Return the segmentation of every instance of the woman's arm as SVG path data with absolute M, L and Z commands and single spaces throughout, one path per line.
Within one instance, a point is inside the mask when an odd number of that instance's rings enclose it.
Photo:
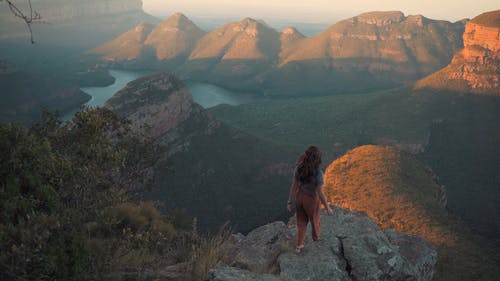
M 292 199 L 296 197 L 295 196 L 297 191 L 297 184 L 295 176 L 294 176 L 292 180 L 292 183 L 290 188 L 289 195 L 288 199 L 287 206 L 288 211 L 292 212 Z
M 318 189 L 320 189 L 319 190 L 318 194 L 321 202 L 324 206 L 327 211 L 327 212 L 330 216 L 333 212 L 328 203 L 325 196 L 321 185 Z

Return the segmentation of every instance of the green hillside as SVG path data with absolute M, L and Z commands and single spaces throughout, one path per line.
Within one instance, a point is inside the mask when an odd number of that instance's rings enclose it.
M 439 93 L 414 93 L 407 88 L 391 91 L 368 94 L 355 94 L 312 98 L 282 99 L 268 102 L 243 105 L 235 107 L 221 106 L 212 109 L 211 113 L 229 124 L 263 139 L 289 148 L 299 154 L 307 145 L 314 144 L 322 147 L 328 162 L 357 146 L 367 144 L 392 145 L 416 154 L 441 177 L 441 183 L 447 187 L 450 211 L 461 217 L 476 231 L 494 240 L 498 238 L 500 222 L 488 218 L 500 216 L 499 190 L 500 182 L 500 151 L 497 144 L 500 143 L 500 134 L 497 129 L 500 118 L 500 99 L 493 97 Z
M 245 232 L 265 223 L 280 219 L 286 219 L 289 215 L 285 209 L 285 204 L 293 170 L 292 164 L 294 160 L 286 150 L 280 147 L 261 140 L 246 133 L 224 124 L 210 125 L 210 117 L 202 113 L 193 115 L 181 125 L 177 132 L 182 138 L 177 146 L 186 146 L 183 150 L 172 155 L 157 168 L 157 176 L 153 190 L 146 197 L 162 201 L 168 209 L 183 208 L 192 216 L 198 218 L 200 229 L 204 231 L 215 231 L 228 220 L 234 226 L 235 230 Z

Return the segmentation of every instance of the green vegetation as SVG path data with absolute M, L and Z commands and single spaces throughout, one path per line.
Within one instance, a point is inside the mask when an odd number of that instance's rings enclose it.
M 427 115 L 426 101 L 423 97 L 412 95 L 411 89 L 404 89 L 362 94 L 355 94 L 309 98 L 279 99 L 263 103 L 247 104 L 234 107 L 223 105 L 209 110 L 217 117 L 235 127 L 276 144 L 287 146 L 299 152 L 309 144 L 314 143 L 318 145 L 331 156 L 337 156 L 358 145 L 381 142 L 384 138 L 387 142 L 396 142 L 404 144 L 424 143 L 427 136 L 429 122 L 433 119 L 432 115 Z
M 281 203 L 285 202 L 293 170 L 292 166 L 296 156 L 278 145 L 260 139 L 215 120 L 210 116 L 203 113 L 193 113 L 175 132 L 184 137 L 172 146 L 184 148 L 159 164 L 158 172 L 153 190 L 145 195 L 146 199 L 152 198 L 163 201 L 168 208 L 185 208 L 189 214 L 198 218 L 200 230 L 215 233 L 224 222 L 230 221 L 236 231 L 245 232 L 268 222 L 280 219 L 287 219 L 290 215 Z
M 447 186 L 449 207 L 452 213 L 462 218 L 476 231 L 497 242 L 499 222 L 487 218 L 500 216 L 499 190 L 500 176 L 497 172 L 500 168 L 500 152 L 497 144 L 500 143 L 500 136 L 496 128 L 500 119 L 500 99 L 493 96 L 461 95 L 450 93 L 437 93 L 413 92 L 407 88 L 397 90 L 366 94 L 355 94 L 310 98 L 284 99 L 263 103 L 247 104 L 234 107 L 219 106 L 210 110 L 217 117 L 235 127 L 270 142 L 293 151 L 298 155 L 307 145 L 314 144 L 320 146 L 326 155 L 325 164 L 353 148 L 365 144 L 392 145 L 413 153 L 436 172 L 441 178 L 441 183 Z
M 0 165 L 0 280 L 122 280 L 122 274 L 131 274 L 139 280 L 143 274 L 180 262 L 187 262 L 189 268 L 183 271 L 184 279 L 191 279 L 197 261 L 202 260 L 213 265 L 220 257 L 212 248 L 216 246 L 213 242 L 225 239 L 226 234 L 210 238 L 198 237 L 195 228 L 182 212 L 172 212 L 167 215 L 160 214 L 158 204 L 151 202 L 137 202 L 133 195 L 151 184 L 151 170 L 160 158 L 163 148 L 153 144 L 143 137 L 130 133 L 127 121 L 118 118 L 107 109 L 87 109 L 78 113 L 70 123 L 61 123 L 55 114 L 46 114 L 41 122 L 29 129 L 12 124 L 0 124 L 0 149 L 3 159 Z M 196 269 L 197 276 L 203 275 L 203 271 Z

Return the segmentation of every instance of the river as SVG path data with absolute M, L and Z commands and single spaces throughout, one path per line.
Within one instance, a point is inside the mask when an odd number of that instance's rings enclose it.
M 220 104 L 237 105 L 256 101 L 255 95 L 247 94 L 235 93 L 212 84 L 190 81 L 185 83 L 193 96 L 193 100 L 204 108 L 210 108 Z M 114 70 L 109 70 L 109 74 L 115 78 L 115 82 L 111 85 L 103 87 L 87 87 L 81 88 L 82 91 L 90 95 L 91 99 L 86 103 L 84 105 L 95 107 L 103 106 L 108 99 L 112 97 L 115 93 L 124 87 L 128 83 L 138 78 L 151 73 L 150 71 L 136 71 Z M 62 120 L 69 121 L 80 108 L 75 108 L 62 116 Z

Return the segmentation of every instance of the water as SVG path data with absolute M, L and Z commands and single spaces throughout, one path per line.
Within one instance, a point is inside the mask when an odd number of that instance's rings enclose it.
M 256 101 L 256 96 L 249 94 L 244 94 L 240 93 L 236 94 L 223 88 L 217 86 L 212 84 L 197 82 L 188 82 L 187 85 L 193 97 L 193 100 L 204 108 L 210 108 L 221 104 L 238 105 L 252 102 Z
M 128 83 L 151 72 L 145 71 L 135 71 L 113 70 L 109 70 L 109 74 L 115 78 L 115 82 L 109 86 L 101 87 L 85 87 L 81 88 L 82 91 L 90 95 L 91 99 L 83 105 L 94 107 L 102 107 L 107 100 L 112 97 L 115 93 L 121 89 Z M 62 121 L 70 121 L 75 114 L 81 108 L 75 108 L 62 116 Z
M 188 82 L 187 85 L 193 97 L 193 100 L 204 108 L 210 108 L 220 104 L 237 105 L 256 101 L 256 97 L 254 95 L 248 94 L 235 93 L 209 83 L 193 82 Z M 81 88 L 82 91 L 88 94 L 92 97 L 85 105 L 93 107 L 102 107 L 108 99 L 112 97 L 116 92 L 123 88 L 126 84 L 152 72 L 144 71 L 135 71 L 113 70 L 109 70 L 110 75 L 115 78 L 115 82 L 111 85 L 104 87 L 87 87 Z M 71 120 L 75 113 L 79 111 L 80 108 L 75 108 L 62 116 L 62 120 L 65 121 Z

